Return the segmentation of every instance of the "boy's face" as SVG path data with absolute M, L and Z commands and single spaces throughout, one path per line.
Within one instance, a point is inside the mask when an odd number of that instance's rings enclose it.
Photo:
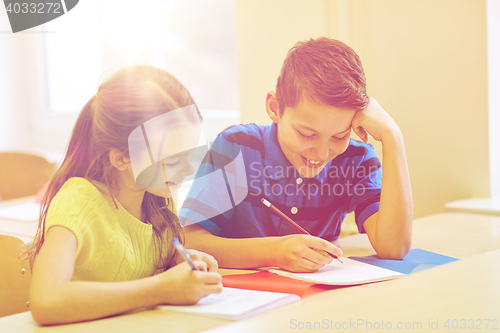
M 283 113 L 273 112 L 273 106 L 277 111 L 277 104 L 274 93 L 269 93 L 266 106 L 271 119 L 277 123 L 277 134 L 280 147 L 290 162 L 303 177 L 310 178 L 319 174 L 326 164 L 345 151 L 349 143 L 351 128 L 351 124 L 356 112 L 352 110 L 338 108 L 320 104 L 303 97 L 295 107 L 286 107 Z

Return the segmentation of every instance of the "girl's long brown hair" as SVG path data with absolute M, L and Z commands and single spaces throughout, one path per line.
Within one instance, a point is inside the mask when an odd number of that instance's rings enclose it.
M 148 120 L 165 113 L 195 103 L 188 91 L 175 77 L 163 70 L 149 66 L 134 66 L 119 70 L 99 86 L 97 94 L 90 99 L 82 110 L 76 122 L 61 166 L 52 174 L 42 201 L 42 207 L 36 236 L 28 251 L 31 260 L 37 255 L 44 241 L 45 233 L 45 223 L 49 206 L 53 198 L 67 180 L 72 177 L 82 177 L 92 182 L 103 184 L 107 191 L 100 190 L 103 194 L 112 196 L 112 190 L 118 188 L 113 176 L 114 168 L 109 161 L 109 151 L 113 148 L 122 152 L 125 156 L 129 156 L 128 145 L 128 137 L 131 131 Z M 160 269 L 168 267 L 175 250 L 169 241 L 168 251 L 164 251 L 166 240 L 176 237 L 183 239 L 182 232 L 177 216 L 167 208 L 171 204 L 170 200 L 146 192 L 141 206 L 148 221 L 153 227 L 153 240 L 157 250 L 156 267 Z

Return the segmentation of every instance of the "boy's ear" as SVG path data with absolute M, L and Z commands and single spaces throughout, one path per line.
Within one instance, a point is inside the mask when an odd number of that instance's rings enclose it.
M 269 91 L 266 97 L 266 109 L 267 113 L 273 122 L 278 123 L 279 121 L 279 111 L 278 102 L 276 97 L 276 93 L 273 91 Z
M 130 159 L 125 156 L 122 152 L 117 149 L 111 149 L 109 152 L 109 160 L 112 165 L 117 169 L 121 171 L 123 171 L 127 169 L 127 165 L 130 163 Z

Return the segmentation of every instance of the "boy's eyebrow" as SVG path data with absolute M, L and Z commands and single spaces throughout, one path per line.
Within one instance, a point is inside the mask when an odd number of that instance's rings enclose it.
M 315 133 L 317 133 L 317 131 L 304 125 L 300 124 L 297 124 L 304 129 L 311 131 Z M 351 128 L 350 126 L 349 128 L 339 133 L 333 135 L 333 136 L 337 136 L 348 132 Z

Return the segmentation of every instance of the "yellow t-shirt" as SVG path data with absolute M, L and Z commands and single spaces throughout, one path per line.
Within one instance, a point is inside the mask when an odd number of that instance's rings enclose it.
M 144 223 L 134 217 L 115 199 L 117 207 L 109 196 L 102 193 L 90 182 L 83 178 L 74 177 L 67 180 L 53 199 L 49 207 L 46 219 L 46 232 L 53 226 L 62 226 L 70 230 L 75 236 L 77 240 L 77 246 L 74 270 L 72 280 L 99 281 L 125 281 L 137 279 L 153 275 L 156 271 L 155 266 L 155 250 L 152 226 Z

